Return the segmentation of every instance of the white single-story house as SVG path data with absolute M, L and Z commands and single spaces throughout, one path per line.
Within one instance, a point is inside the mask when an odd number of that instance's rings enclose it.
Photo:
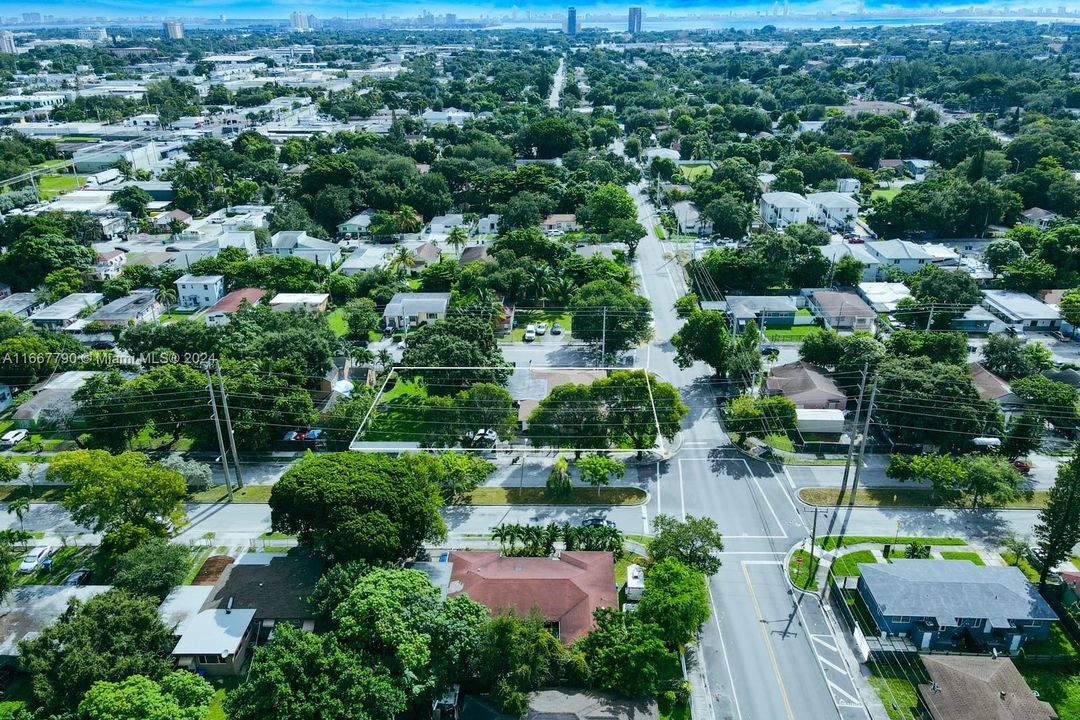
M 254 609 L 208 609 L 200 612 L 177 629 L 183 631 L 171 654 L 179 667 L 194 672 L 202 672 L 208 675 L 235 675 L 239 673 L 247 656 L 248 648 L 253 631 Z
M 477 232 L 480 234 L 495 234 L 498 230 L 498 224 L 500 219 L 500 215 L 492 213 L 478 219 L 477 224 Z
M 383 314 L 384 322 L 395 327 L 404 327 L 407 318 L 410 328 L 445 318 L 450 299 L 450 293 L 411 293 L 396 293 L 386 307 Z
M 861 279 L 865 281 L 874 281 L 878 276 L 881 265 L 881 260 L 870 254 L 861 244 L 841 243 L 833 243 L 818 247 L 821 254 L 825 257 L 835 266 L 843 257 L 851 257 L 863 264 L 864 268 Z
M 114 249 L 97 254 L 93 274 L 96 279 L 103 280 L 113 279 L 120 275 L 126 261 L 126 255 L 123 251 Z
M 55 303 L 36 312 L 29 318 L 31 323 L 37 328 L 53 330 L 61 330 L 74 322 L 83 314 L 93 310 L 100 306 L 104 298 L 104 294 L 93 292 L 88 293 L 73 293 L 68 295 Z
M 1025 293 L 1007 290 L 983 290 L 983 306 L 996 316 L 1008 323 L 1019 325 L 1024 329 L 1055 330 L 1060 326 L 1061 320 L 1059 311 Z
M 547 232 L 554 231 L 560 231 L 567 232 L 579 229 L 575 214 L 560 214 L 556 213 L 548 216 L 542 223 L 543 230 Z
M 1049 229 L 1051 223 L 1059 217 L 1056 213 L 1039 207 L 1033 207 L 1023 211 L 1021 215 L 1023 219 L 1022 223 L 1036 228 L 1040 230 L 1045 230 Z
M 330 295 L 325 293 L 278 293 L 269 302 L 269 306 L 275 311 L 307 310 L 321 313 L 327 311 Z
M 878 313 L 890 313 L 895 311 L 901 299 L 911 297 L 911 292 L 907 286 L 902 283 L 888 282 L 862 282 L 856 288 L 859 295 Z
M 279 231 L 272 236 L 271 241 L 270 253 L 283 257 L 296 256 L 325 267 L 330 268 L 341 259 L 341 250 L 336 244 L 311 237 L 305 231 Z
M 702 217 L 696 206 L 690 201 L 680 201 L 672 205 L 672 211 L 675 216 L 680 233 L 696 235 L 703 232 L 706 233 L 711 232 L 712 227 L 712 223 Z

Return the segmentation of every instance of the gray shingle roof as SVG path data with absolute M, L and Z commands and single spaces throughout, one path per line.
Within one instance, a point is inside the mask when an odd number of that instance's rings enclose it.
M 994 627 L 1008 627 L 1008 620 L 1032 619 L 1055 620 L 1057 615 L 1017 567 L 977 566 L 969 561 L 947 560 L 917 560 L 902 559 L 884 564 L 859 564 L 863 581 L 884 615 L 940 618 L 939 624 L 954 626 L 954 618 L 988 618 Z

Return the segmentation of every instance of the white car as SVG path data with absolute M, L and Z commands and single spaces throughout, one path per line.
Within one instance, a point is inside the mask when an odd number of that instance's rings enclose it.
M 41 565 L 53 552 L 53 548 L 49 546 L 41 546 L 30 549 L 23 557 L 18 568 L 17 572 L 21 574 L 29 574 L 35 572 Z
M 526 342 L 530 342 L 535 340 L 537 334 L 537 330 L 536 325 L 532 324 L 528 324 L 526 328 L 523 339 Z
M 9 431 L 0 436 L 0 446 L 11 447 L 22 441 L 28 437 L 28 431 L 23 429 Z
M 548 330 L 548 324 L 545 322 L 541 322 L 536 325 L 536 334 L 542 336 L 546 334 Z

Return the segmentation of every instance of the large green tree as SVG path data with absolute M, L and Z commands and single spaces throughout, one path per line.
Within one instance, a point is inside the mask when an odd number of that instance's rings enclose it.
M 660 514 L 655 517 L 652 524 L 654 537 L 649 546 L 649 564 L 656 564 L 670 557 L 678 560 L 686 566 L 707 576 L 715 575 L 721 567 L 720 555 L 723 551 L 723 540 L 716 521 L 711 518 L 688 515 L 683 522 L 670 515 Z
M 347 647 L 333 633 L 321 635 L 305 632 L 284 623 L 275 628 L 273 640 L 256 649 L 251 662 L 251 670 L 244 682 L 226 696 L 225 709 L 230 720 L 264 720 L 271 717 L 282 720 L 383 720 L 397 716 L 407 708 L 407 697 L 397 681 L 384 666 L 370 658 Z
M 44 628 L 33 639 L 20 641 L 19 652 L 22 666 L 29 672 L 35 701 L 44 711 L 57 714 L 73 711 L 95 683 L 100 681 L 119 682 L 137 674 L 155 680 L 163 678 L 171 669 L 169 655 L 175 643 L 172 631 L 160 619 L 156 599 L 134 597 L 120 590 L 111 590 L 84 602 L 74 598 L 56 622 Z
M 134 675 L 118 682 L 101 681 L 94 684 L 78 705 L 77 720 L 203 720 L 216 690 L 206 679 L 185 671 L 175 671 L 156 681 L 141 675 Z
M 694 637 L 700 625 L 710 617 L 710 605 L 705 576 L 683 564 L 674 557 L 668 557 L 650 567 L 645 579 L 645 588 L 637 612 L 643 621 L 657 625 L 661 628 L 661 636 L 668 646 L 674 648 L 684 645 Z
M 121 547 L 125 544 L 125 538 L 134 539 L 165 535 L 181 521 L 184 515 L 182 502 L 188 492 L 183 477 L 176 471 L 162 469 L 142 453 L 130 452 L 114 455 L 102 450 L 74 450 L 54 455 L 45 474 L 47 481 L 69 485 L 61 503 L 70 512 L 74 521 L 106 536 Z
M 571 306 L 571 331 L 574 337 L 602 350 L 607 355 L 613 355 L 627 350 L 645 341 L 651 334 L 652 311 L 650 301 L 613 280 L 596 280 L 583 286 L 574 297 Z
M 1073 458 L 1060 466 L 1055 482 L 1049 493 L 1046 506 L 1041 510 L 1034 531 L 1036 543 L 1036 554 L 1040 569 L 1040 587 L 1044 586 L 1051 570 L 1069 558 L 1073 549 L 1080 541 L 1080 467 L 1075 452 Z
M 593 684 L 599 688 L 632 697 L 653 697 L 659 692 L 665 667 L 675 661 L 674 653 L 666 647 L 659 626 L 642 621 L 635 613 L 626 614 L 610 608 L 602 608 L 595 611 L 596 628 L 576 644 L 588 665 Z
M 437 541 L 445 536 L 446 529 L 439 512 L 442 501 L 439 487 L 432 481 L 430 468 L 408 456 L 396 458 L 380 454 L 344 453 L 308 455 L 288 470 L 273 488 L 269 503 L 272 511 L 272 525 L 275 530 L 297 535 L 301 543 L 311 546 L 337 561 L 365 560 L 372 561 L 398 561 L 414 556 L 425 542 Z

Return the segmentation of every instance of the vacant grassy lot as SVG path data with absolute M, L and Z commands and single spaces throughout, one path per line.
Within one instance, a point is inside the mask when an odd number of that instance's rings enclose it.
M 646 493 L 638 488 L 618 487 L 601 487 L 599 495 L 594 487 L 574 487 L 568 496 L 560 498 L 549 497 L 544 487 L 479 487 L 466 497 L 464 504 L 483 505 L 549 504 L 554 505 L 641 505 L 646 499 Z
M 838 536 L 825 536 L 818 539 L 817 543 L 827 550 L 861 544 L 891 544 L 895 546 L 907 545 L 913 542 L 938 546 L 963 546 L 967 544 L 964 540 L 958 538 L 938 537 L 888 536 L 860 536 L 851 535 L 843 537 L 842 542 Z
M 768 339 L 778 342 L 800 342 L 819 329 L 816 325 L 791 325 L 793 326 L 770 327 L 766 327 L 765 334 Z
M 979 566 L 983 566 L 985 564 L 980 555 L 974 552 L 954 551 L 944 551 L 941 553 L 942 559 L 951 560 L 967 560 Z
M 702 164 L 682 165 L 678 167 L 688 182 L 692 182 L 703 176 L 710 176 L 712 172 L 712 167 L 708 164 Z
M 866 666 L 872 674 L 867 678 L 881 699 L 891 720 L 911 720 L 922 716 L 922 708 L 913 679 L 921 680 L 924 673 L 923 668 L 904 662 L 903 665 L 870 663 Z
M 875 507 L 942 507 L 940 500 L 936 499 L 930 489 L 913 487 L 877 487 L 875 488 L 860 488 L 856 495 L 856 505 Z M 842 498 L 837 488 L 804 488 L 799 491 L 800 498 L 805 502 L 812 505 L 825 506 L 848 503 L 850 499 L 850 493 L 845 493 Z M 1039 490 L 1028 493 L 1004 507 L 1011 509 L 1041 509 L 1045 506 L 1048 492 Z
M 563 329 L 563 336 L 568 336 L 570 332 L 571 319 L 570 315 L 559 310 L 553 311 L 529 310 L 515 312 L 514 317 L 515 328 L 509 334 L 509 339 L 514 342 L 522 342 L 526 327 L 529 323 L 547 322 L 549 328 L 546 335 L 537 337 L 535 342 L 544 342 L 559 341 L 561 336 L 551 336 L 550 331 L 551 326 L 557 321 Z
M 1018 662 L 1017 667 L 1032 689 L 1038 692 L 1041 699 L 1051 704 L 1060 718 L 1080 718 L 1080 674 L 1076 667 L 1052 666 L 1022 662 Z
M 841 556 L 835 559 L 832 564 L 831 570 L 834 575 L 841 576 L 856 577 L 862 575 L 857 565 L 860 563 L 868 563 L 872 564 L 878 562 L 872 552 L 868 550 L 858 550 Z
M 74 190 L 79 186 L 80 178 L 74 175 L 61 175 L 45 174 L 36 179 L 40 197 L 43 199 L 50 199 L 64 193 Z
M 896 197 L 900 192 L 901 188 L 889 188 L 885 189 L 874 189 L 871 193 L 871 200 L 878 198 L 882 198 L 890 201 Z

